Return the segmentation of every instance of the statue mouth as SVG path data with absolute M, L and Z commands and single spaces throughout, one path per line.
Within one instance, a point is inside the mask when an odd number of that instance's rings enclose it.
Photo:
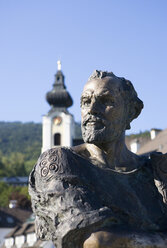
M 104 127 L 103 123 L 99 122 L 94 122 L 90 121 L 92 122 L 88 122 L 86 126 L 86 127 L 91 128 L 93 127 L 95 129 L 102 129 Z
M 88 116 L 90 117 L 85 118 L 85 121 L 84 119 L 82 125 L 87 128 L 91 128 L 100 129 L 104 128 L 105 124 L 105 122 L 102 118 L 96 117 L 92 117 Z

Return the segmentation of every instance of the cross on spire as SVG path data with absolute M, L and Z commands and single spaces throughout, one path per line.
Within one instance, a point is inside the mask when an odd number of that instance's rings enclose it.
M 57 62 L 57 68 L 60 72 L 61 68 L 61 61 L 59 59 Z

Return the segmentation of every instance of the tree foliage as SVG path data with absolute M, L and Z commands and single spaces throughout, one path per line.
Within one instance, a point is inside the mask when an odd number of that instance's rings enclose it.
M 32 168 L 40 154 L 41 150 L 42 137 L 41 132 L 42 134 L 42 125 L 40 124 L 31 123 L 11 122 L 0 122 L 0 177 L 21 176 L 28 176 Z
M 0 177 L 21 176 L 28 176 L 33 166 L 36 162 L 41 152 L 42 140 L 42 126 L 40 123 L 36 123 L 30 122 L 31 123 L 13 122 L 0 122 Z M 141 137 L 150 139 L 150 135 L 148 131 L 142 133 L 136 134 L 132 134 L 128 136 L 128 139 L 132 139 Z M 77 137 L 81 137 L 81 132 L 80 123 L 76 123 L 75 128 L 76 133 Z
M 37 155 L 39 155 L 41 147 L 42 139 L 41 135 L 42 131 L 42 125 L 31 122 L 30 123 L 12 122 L 0 122 L 0 149 L 4 155 L 8 155 L 12 152 L 19 152 L 25 154 L 27 159 L 30 158 L 36 158 Z
M 142 138 L 150 139 L 150 132 L 148 131 L 143 131 L 145 132 L 141 132 L 137 134 L 131 134 L 127 136 L 131 139 Z
M 26 186 L 12 186 L 7 184 L 3 182 L 0 182 L 0 206 L 3 207 L 8 207 L 10 199 L 11 200 L 17 200 L 17 207 L 27 209 L 31 209 L 31 206 L 30 197 L 28 193 L 28 187 Z

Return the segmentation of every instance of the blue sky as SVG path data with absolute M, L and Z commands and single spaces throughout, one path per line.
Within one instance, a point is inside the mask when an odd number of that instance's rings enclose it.
M 167 117 L 166 113 L 167 97 L 167 0 L 161 0 L 69 0 L 44 0 L 0 0 L 0 82 L 1 86 L 0 95 L 0 121 L 6 121 L 41 122 L 43 113 L 45 114 L 49 111 L 50 107 L 45 100 L 45 95 L 47 91 L 51 90 L 57 68 L 57 60 L 62 60 L 62 70 L 65 76 L 65 83 L 74 101 L 73 106 L 68 110 L 75 116 L 75 120 L 80 121 L 80 96 L 84 85 L 91 73 L 96 69 L 111 71 L 118 76 L 122 76 L 131 80 L 139 96 L 143 101 L 145 106 L 141 114 L 137 120 L 133 121 L 130 133 L 142 131 L 153 128 L 167 128 Z

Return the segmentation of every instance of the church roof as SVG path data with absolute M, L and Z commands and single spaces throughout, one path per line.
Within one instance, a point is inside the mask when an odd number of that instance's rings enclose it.
M 73 102 L 71 97 L 69 93 L 66 89 L 66 87 L 64 81 L 65 78 L 61 70 L 61 64 L 59 60 L 58 63 L 58 70 L 55 76 L 55 81 L 53 85 L 53 89 L 46 94 L 46 99 L 49 104 L 54 108 L 58 108 L 62 107 L 67 108 L 71 106 L 72 106 Z
M 5 228 L 15 227 L 18 224 L 22 224 L 32 213 L 31 211 L 25 210 L 18 208 L 8 208 L 0 207 L 0 228 L 4 227 Z

